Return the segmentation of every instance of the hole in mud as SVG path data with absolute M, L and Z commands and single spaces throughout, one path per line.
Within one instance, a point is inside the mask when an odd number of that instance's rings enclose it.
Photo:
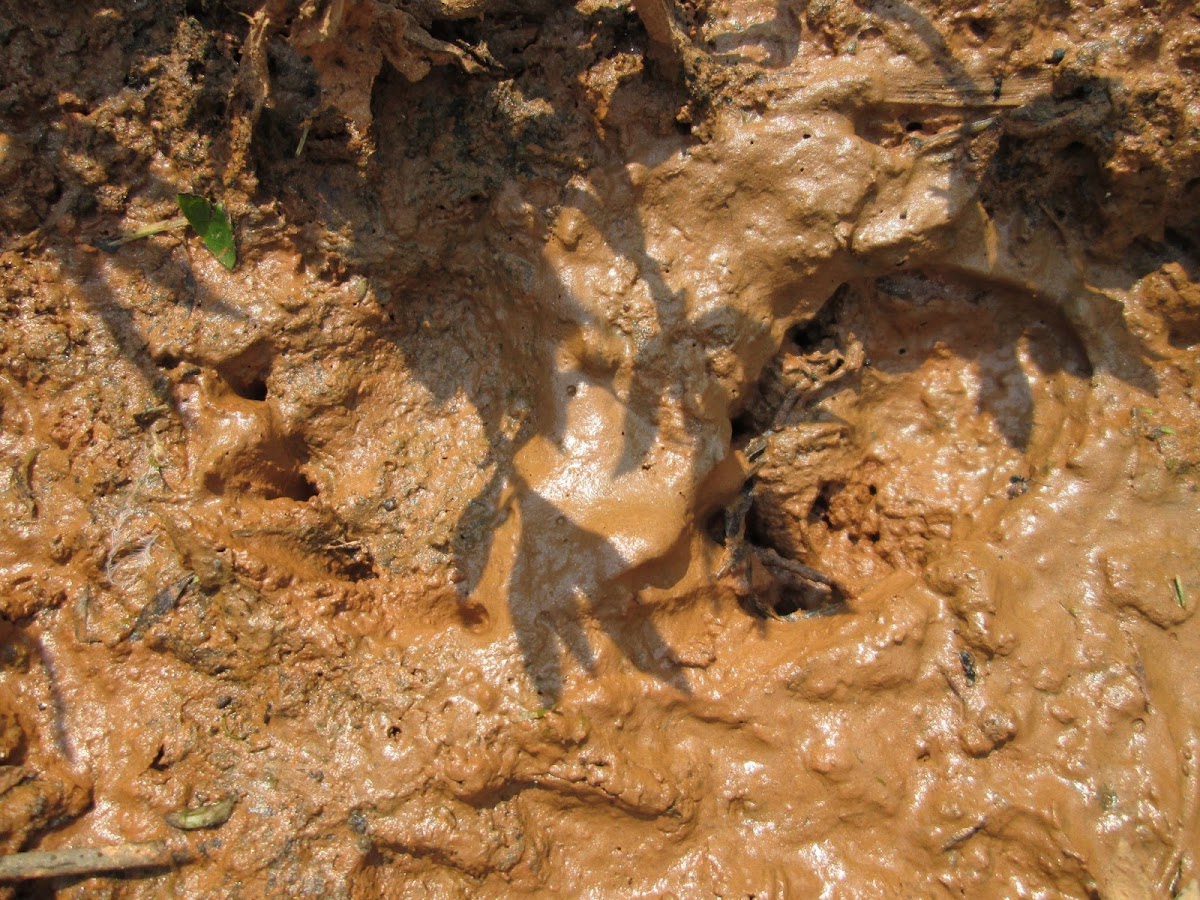
M 992 30 L 991 24 L 985 20 L 977 19 L 969 19 L 968 26 L 973 36 L 982 41 L 987 39 L 991 36 Z
M 465 19 L 436 19 L 428 25 L 428 31 L 431 36 L 440 41 L 460 45 L 458 46 L 477 44 L 481 41 L 482 26 L 481 20 Z
M 780 599 L 774 606 L 774 612 L 781 617 L 785 617 L 793 614 L 803 609 L 801 598 L 796 595 L 796 592 L 787 591 L 783 593 Z
M 850 292 L 850 286 L 844 283 L 835 290 L 812 318 L 797 324 L 788 331 L 788 340 L 792 344 L 795 353 L 802 355 L 821 349 L 823 342 L 827 341 L 832 335 L 840 306 Z
M 458 615 L 460 622 L 468 631 L 477 632 L 486 628 L 490 621 L 490 616 L 486 608 L 482 604 L 464 603 L 458 607 Z
M 234 394 L 244 399 L 259 402 L 264 401 L 269 393 L 267 384 L 273 361 L 273 353 L 263 342 L 256 342 L 217 367 L 218 372 Z
M 736 447 L 743 445 L 745 441 L 759 433 L 749 408 L 731 419 L 731 444 Z
M 721 546 L 725 546 L 726 542 L 726 510 L 721 509 L 710 514 L 703 524 L 703 533 L 715 543 Z
M 844 610 L 845 604 L 845 595 L 834 586 L 829 597 L 818 597 L 805 590 L 785 589 L 781 591 L 777 600 L 772 604 L 771 609 L 774 614 L 782 618 L 787 618 L 799 614 L 806 618 L 811 618 L 832 615 Z
M 829 527 L 833 527 L 829 515 L 832 499 L 843 489 L 844 485 L 839 482 L 826 482 L 821 487 L 809 510 L 807 518 L 810 525 L 823 523 Z
M 263 401 L 267 398 L 268 392 L 266 381 L 260 378 L 256 378 L 244 385 L 240 390 L 236 388 L 234 392 L 245 399 L 256 401 Z
M 164 771 L 170 767 L 169 763 L 164 762 L 164 756 L 165 752 L 163 747 L 160 747 L 150 765 L 150 768 L 156 771 Z
M 355 559 L 337 566 L 338 574 L 350 581 L 365 581 L 379 578 L 371 557 L 365 559 Z
M 825 323 L 821 322 L 819 316 L 807 322 L 792 329 L 788 335 L 788 339 L 798 353 L 802 354 L 816 349 L 820 342 L 826 335 L 826 328 Z
M 317 496 L 319 492 L 318 486 L 306 475 L 301 472 L 294 488 L 287 492 L 283 495 L 295 500 L 305 502 Z

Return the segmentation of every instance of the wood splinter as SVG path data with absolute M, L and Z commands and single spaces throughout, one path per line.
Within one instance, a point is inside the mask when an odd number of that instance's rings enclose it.
M 633 7 L 648 35 L 652 45 L 656 46 L 665 53 L 665 58 L 658 59 L 670 72 L 670 77 L 677 78 L 682 73 L 689 41 L 676 20 L 673 0 L 632 0 Z
M 0 882 L 75 875 L 87 875 L 127 869 L 173 867 L 189 861 L 192 857 L 190 851 L 163 841 L 154 841 L 92 848 L 23 852 L 0 857 Z

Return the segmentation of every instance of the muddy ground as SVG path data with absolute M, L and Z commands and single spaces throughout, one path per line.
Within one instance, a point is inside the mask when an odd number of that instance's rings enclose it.
M 5 0 L 0 7 L 0 851 L 166 840 L 190 860 L 164 868 L 0 886 L 5 896 L 106 897 L 658 896 L 1194 898 L 1200 873 L 1200 546 L 1196 543 L 1200 454 L 1200 16 L 1191 2 L 840 0 L 365 0 L 84 4 Z M 239 263 L 227 272 L 192 232 L 177 228 L 115 247 L 114 240 L 177 216 L 181 190 L 222 202 L 233 216 Z M 181 831 L 176 813 L 200 808 L 210 827 Z

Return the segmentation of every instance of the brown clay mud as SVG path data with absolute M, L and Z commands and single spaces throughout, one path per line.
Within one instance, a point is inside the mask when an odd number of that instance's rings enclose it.
M 412 2 L 6 6 L 0 13 L 0 510 L 0 848 L 6 853 L 163 841 L 187 851 L 161 869 L 0 885 L 28 896 L 398 896 L 1195 897 L 1200 876 L 1200 550 L 1196 535 L 1200 305 L 1200 20 L 1189 3 L 758 2 L 416 0 Z M 115 239 L 176 216 L 179 191 L 223 201 L 234 217 L 239 263 L 228 272 L 192 233 L 174 228 L 115 247 Z

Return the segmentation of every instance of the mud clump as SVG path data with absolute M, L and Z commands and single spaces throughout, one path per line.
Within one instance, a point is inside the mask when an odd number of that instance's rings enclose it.
M 1200 876 L 1200 748 L 1197 497 L 1200 306 L 1200 24 L 1189 4 L 764 3 L 642 0 L 130 4 L 66 10 L 36 2 L 0 12 L 0 708 L 0 846 L 5 852 L 185 840 L 190 861 L 173 868 L 41 885 L 61 896 L 484 896 L 513 894 L 1190 897 Z M 221 201 L 234 216 L 239 264 L 229 272 L 181 228 L 113 247 L 114 240 L 175 216 L 181 191 Z M 232 813 L 217 826 L 177 834 L 170 816 L 225 803 Z

